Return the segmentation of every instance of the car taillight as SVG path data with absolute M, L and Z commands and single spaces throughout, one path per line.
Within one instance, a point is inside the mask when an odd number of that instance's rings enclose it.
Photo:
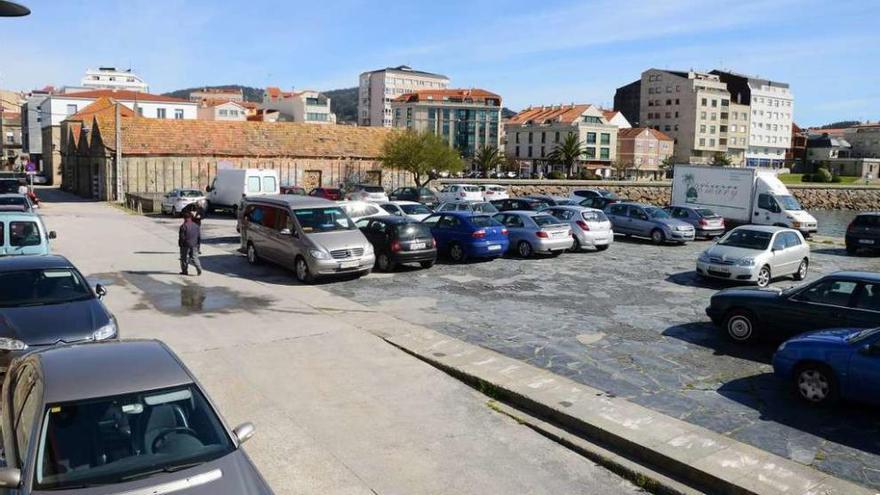
M 542 238 L 549 238 L 549 236 L 547 232 L 543 231 L 537 231 L 536 234 L 537 237 Z
M 722 228 L 723 227 L 725 226 L 725 221 L 722 217 L 720 220 L 720 224 Z
M 485 230 L 478 230 L 472 233 L 472 237 L 475 238 L 480 239 L 485 237 L 487 235 L 486 234 Z
M 585 231 L 589 231 L 590 230 L 589 226 L 586 222 L 582 220 L 577 220 L 576 223 L 581 229 Z
M 508 229 L 504 228 L 501 231 L 502 235 L 508 235 Z
M 433 239 L 432 237 L 433 247 L 435 248 L 437 247 L 437 243 L 436 239 Z
M 397 252 L 401 251 L 401 245 L 399 241 L 395 240 L 391 242 L 390 248 L 392 252 Z
M 709 222 L 705 219 L 700 219 L 699 224 L 704 227 L 707 226 L 708 226 Z

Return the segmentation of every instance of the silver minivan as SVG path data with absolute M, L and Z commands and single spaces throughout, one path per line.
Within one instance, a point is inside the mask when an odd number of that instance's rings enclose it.
M 297 279 L 304 283 L 311 283 L 318 277 L 355 273 L 360 276 L 369 274 L 375 262 L 373 247 L 338 203 L 323 198 L 289 195 L 272 195 L 246 198 L 242 203 L 243 211 L 240 227 L 241 247 L 251 265 L 266 260 L 293 270 Z

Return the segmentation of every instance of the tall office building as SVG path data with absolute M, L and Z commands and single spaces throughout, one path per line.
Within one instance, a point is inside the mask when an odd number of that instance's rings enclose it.
M 363 73 L 360 75 L 358 99 L 358 124 L 362 126 L 393 127 L 393 119 L 391 102 L 399 96 L 421 90 L 428 90 L 447 89 L 450 80 L 445 76 L 416 70 L 403 65 Z

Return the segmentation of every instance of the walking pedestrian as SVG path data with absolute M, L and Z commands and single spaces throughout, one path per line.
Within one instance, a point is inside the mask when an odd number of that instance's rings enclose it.
M 200 228 L 192 219 L 192 214 L 189 212 L 184 212 L 184 221 L 179 230 L 179 239 L 178 243 L 180 251 L 180 257 L 181 275 L 188 275 L 188 267 L 190 263 L 197 269 L 197 275 L 202 275 L 202 269 L 199 258 Z

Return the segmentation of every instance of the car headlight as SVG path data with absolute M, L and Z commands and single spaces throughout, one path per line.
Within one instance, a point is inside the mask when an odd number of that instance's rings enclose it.
M 687 226 L 678 226 L 675 228 L 679 231 L 684 232 L 691 230 L 691 227 Z
M 791 224 L 793 228 L 798 228 L 802 226 L 802 223 L 797 221 L 792 221 Z
M 754 266 L 755 262 L 754 258 L 742 258 L 733 263 L 737 266 L 747 266 L 745 267 Z
M 364 251 L 365 255 L 370 255 L 374 254 L 374 249 L 371 243 L 367 243 Z
M 330 257 L 329 253 L 316 249 L 310 249 L 309 252 L 310 256 L 311 256 L 316 259 L 330 259 Z
M 710 261 L 710 257 L 708 253 L 704 251 L 699 255 L 698 260 L 700 262 L 707 263 Z
M 11 351 L 21 351 L 27 349 L 28 347 L 25 343 L 19 340 L 10 338 L 0 338 L 0 350 Z
M 101 327 L 92 334 L 92 340 L 99 341 L 108 339 L 116 336 L 117 332 L 117 328 L 114 322 L 110 321 L 109 323 Z

